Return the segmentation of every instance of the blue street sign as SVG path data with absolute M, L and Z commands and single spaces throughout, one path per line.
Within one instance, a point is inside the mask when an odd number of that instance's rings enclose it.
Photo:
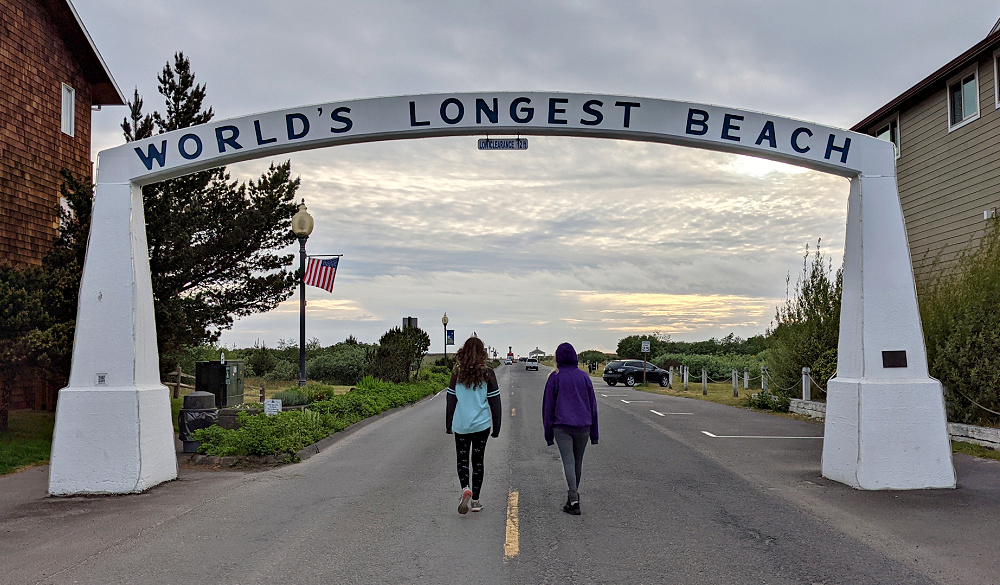
M 455 339 L 454 330 L 447 330 L 447 345 L 455 345 Z

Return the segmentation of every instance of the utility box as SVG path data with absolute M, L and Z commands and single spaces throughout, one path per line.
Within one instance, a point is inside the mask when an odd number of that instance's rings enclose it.
M 223 408 L 242 404 L 244 400 L 245 364 L 243 360 L 231 360 L 224 363 L 219 361 L 203 362 L 196 362 L 195 385 L 196 391 L 209 392 L 215 395 L 216 408 Z

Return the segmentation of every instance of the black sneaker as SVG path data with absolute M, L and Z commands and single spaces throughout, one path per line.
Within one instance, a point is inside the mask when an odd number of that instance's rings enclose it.
M 473 512 L 478 512 L 482 511 L 483 507 L 482 503 L 479 500 L 475 499 L 471 501 L 470 511 Z
M 579 501 L 568 501 L 563 507 L 563 511 L 569 514 L 574 515 L 580 515 L 581 513 L 580 505 Z

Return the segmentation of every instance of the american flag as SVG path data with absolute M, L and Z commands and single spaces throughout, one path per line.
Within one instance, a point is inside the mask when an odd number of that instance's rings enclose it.
M 337 269 L 339 262 L 339 257 L 321 260 L 312 258 L 308 259 L 306 271 L 303 280 L 305 284 L 315 286 L 326 290 L 332 292 Z

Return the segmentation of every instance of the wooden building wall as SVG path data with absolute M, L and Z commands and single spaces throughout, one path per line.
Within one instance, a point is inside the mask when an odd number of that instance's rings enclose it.
M 33 0 L 0 0 L 0 263 L 18 266 L 38 265 L 50 249 L 57 232 L 59 212 L 60 169 L 66 168 L 79 176 L 91 177 L 90 142 L 90 118 L 91 90 L 77 61 L 65 45 L 46 8 Z M 75 88 L 75 136 L 70 136 L 61 132 L 62 82 Z

